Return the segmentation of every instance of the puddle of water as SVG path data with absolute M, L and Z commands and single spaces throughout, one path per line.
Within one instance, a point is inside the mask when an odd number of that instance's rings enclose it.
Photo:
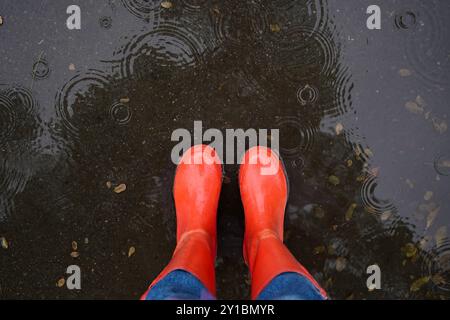
M 83 27 L 81 31 L 69 31 L 65 26 L 65 6 L 29 1 L 0 5 L 2 46 L 0 52 L 0 237 L 7 239 L 8 249 L 1 249 L 0 296 L 7 298 L 137 298 L 168 261 L 175 242 L 175 216 L 171 193 L 175 167 L 170 160 L 172 131 L 178 128 L 193 128 L 193 120 L 202 120 L 205 128 L 280 128 L 280 149 L 290 179 L 290 196 L 286 214 L 286 244 L 335 299 L 377 298 L 448 298 L 450 285 L 448 231 L 450 157 L 447 109 L 449 82 L 448 4 L 443 1 L 382 1 L 382 31 L 365 30 L 366 10 L 359 1 L 306 0 L 248 1 L 179 0 L 164 8 L 160 1 L 112 0 L 93 2 L 81 1 Z M 236 179 L 238 166 L 228 166 L 219 209 L 219 253 L 217 262 L 218 298 L 248 298 L 248 273 L 242 259 L 243 216 Z M 70 264 L 79 264 L 83 271 L 83 291 L 69 291 L 55 285 Z M 366 267 L 378 263 L 382 272 L 382 290 L 368 291 Z M 77 242 L 78 257 L 71 256 L 73 240 Z M 125 183 L 126 191 L 117 194 L 112 190 Z M 136 248 L 129 258 L 129 247 Z

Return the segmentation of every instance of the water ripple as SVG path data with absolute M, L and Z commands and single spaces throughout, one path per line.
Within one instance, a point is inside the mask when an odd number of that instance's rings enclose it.
M 80 73 L 73 77 L 57 92 L 55 104 L 56 104 L 56 112 L 58 119 L 58 123 L 55 124 L 55 128 L 58 133 L 63 136 L 67 135 L 77 139 L 79 128 L 74 119 L 75 112 L 74 107 L 74 103 L 77 98 L 87 93 L 95 88 L 104 88 L 109 82 L 109 78 L 105 73 L 99 70 L 90 69 L 85 73 Z
M 427 254 L 423 256 L 422 267 L 423 274 L 430 277 L 431 282 L 433 283 L 436 288 L 446 291 L 450 291 L 450 240 L 446 239 L 442 244 L 431 249 Z
M 285 116 L 276 118 L 276 128 L 279 128 L 280 132 L 280 151 L 283 157 L 287 159 L 299 159 L 302 155 L 307 153 L 313 146 L 315 137 L 318 131 L 318 128 L 306 122 L 300 120 L 299 118 L 290 116 Z M 287 146 L 286 141 L 290 141 Z M 297 164 L 301 165 L 302 161 Z
M 269 29 L 269 12 L 268 8 L 261 4 L 256 5 L 254 2 L 239 2 L 237 6 L 215 6 L 210 12 L 211 21 L 214 27 L 214 35 L 219 41 L 236 48 L 244 47 L 251 43 Z
M 398 212 L 391 199 L 382 199 L 376 194 L 378 183 L 377 177 L 376 176 L 368 174 L 361 187 L 360 193 L 362 202 L 366 210 L 372 213 L 376 214 L 381 215 L 387 212 Z
M 317 31 L 312 28 L 303 26 L 291 27 L 277 35 L 275 40 L 278 47 L 277 64 L 281 67 L 281 71 L 285 77 L 292 81 L 299 82 L 313 74 L 319 74 L 325 77 L 331 76 L 337 72 L 339 52 L 339 48 L 336 44 L 331 33 L 323 31 Z
M 132 15 L 149 23 L 157 21 L 157 16 L 160 6 L 161 1 L 151 0 L 121 0 L 122 4 Z
M 448 36 L 449 25 L 447 17 L 450 13 L 450 6 L 437 6 L 434 1 L 428 1 L 425 3 L 421 3 L 414 16 L 417 16 L 417 21 L 414 26 L 414 31 L 407 35 L 405 50 L 407 58 L 413 69 L 422 77 L 426 80 L 434 84 L 439 85 L 448 86 L 450 82 L 450 66 Z M 440 8 L 438 12 L 437 8 Z
M 149 75 L 157 77 L 161 67 L 175 67 L 184 68 L 194 66 L 203 61 L 203 57 L 209 46 L 199 38 L 199 32 L 190 29 L 175 23 L 171 23 L 167 22 L 156 29 L 145 33 L 136 35 L 120 50 L 114 54 L 119 59 L 120 76 L 124 78 L 130 78 L 134 77 L 140 79 Z
M 11 135 L 15 127 L 16 117 L 15 111 L 13 106 L 13 102 L 4 94 L 0 94 L 0 147 L 6 142 Z

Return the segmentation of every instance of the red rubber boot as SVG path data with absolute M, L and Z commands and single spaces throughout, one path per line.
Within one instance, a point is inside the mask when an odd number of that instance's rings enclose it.
M 176 172 L 173 191 L 177 218 L 177 245 L 170 262 L 152 283 L 147 291 L 140 299 L 145 299 L 151 288 L 173 270 L 184 270 L 197 277 L 204 286 L 214 295 L 216 291 L 215 282 L 215 271 L 214 266 L 216 254 L 216 220 L 218 204 L 222 181 L 222 164 L 217 154 L 211 147 L 203 145 L 197 145 L 185 152 L 181 159 Z
M 251 295 L 252 299 L 256 299 L 263 289 L 277 276 L 286 272 L 293 272 L 301 274 L 311 281 L 314 286 L 318 288 L 322 296 L 326 297 L 326 293 L 318 284 L 304 267 L 300 264 L 283 243 L 283 234 L 284 216 L 288 193 L 287 180 L 282 163 L 276 154 L 271 149 L 264 147 L 254 147 L 247 151 L 240 167 L 239 178 L 240 191 L 245 214 L 244 258 L 250 270 L 252 281 Z

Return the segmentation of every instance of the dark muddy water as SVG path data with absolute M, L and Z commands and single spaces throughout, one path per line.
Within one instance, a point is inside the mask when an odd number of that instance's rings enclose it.
M 0 56 L 0 298 L 137 298 L 170 259 L 175 242 L 175 215 L 171 193 L 175 165 L 170 161 L 172 131 L 178 128 L 193 130 L 193 120 L 202 120 L 204 128 L 255 128 L 280 129 L 281 151 L 290 180 L 290 197 L 286 213 L 286 244 L 332 296 L 338 299 L 437 299 L 450 297 L 450 242 L 448 238 L 450 199 L 450 134 L 447 129 L 450 92 L 450 3 L 446 1 L 377 1 L 381 9 L 381 30 L 366 29 L 367 8 L 373 1 L 301 0 L 255 0 L 251 1 L 173 0 L 170 4 L 147 0 L 76 1 L 81 8 L 81 30 L 66 29 L 67 7 L 75 1 L 23 1 L 0 0 Z M 236 179 L 238 165 L 228 165 L 219 209 L 217 274 L 218 298 L 249 298 L 248 272 L 242 260 L 243 216 Z M 61 285 L 67 266 L 77 264 L 82 270 L 82 289 L 74 292 Z M 374 263 L 381 267 L 381 290 L 368 291 L 366 268 Z M 120 184 L 126 184 L 126 191 L 117 194 L 112 190 Z

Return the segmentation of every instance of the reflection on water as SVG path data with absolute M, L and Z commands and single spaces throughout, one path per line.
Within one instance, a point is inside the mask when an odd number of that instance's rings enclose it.
M 1 52 L 0 98 L 0 236 L 8 240 L 9 247 L 1 251 L 0 297 L 48 297 L 137 298 L 168 260 L 175 242 L 175 215 L 171 195 L 174 166 L 170 160 L 172 131 L 178 128 L 193 129 L 193 120 L 202 120 L 205 128 L 280 128 L 280 149 L 290 179 L 290 195 L 286 213 L 286 243 L 334 298 L 448 298 L 450 249 L 447 233 L 449 202 L 449 159 L 446 104 L 449 96 L 447 27 L 444 18 L 450 7 L 439 1 L 397 4 L 386 0 L 384 32 L 365 31 L 365 10 L 358 1 L 341 2 L 318 0 L 237 1 L 189 0 L 171 1 L 111 0 L 82 6 L 87 30 L 75 35 L 62 27 L 54 34 L 45 25 L 21 32 L 20 19 L 59 19 L 56 12 L 37 7 L 32 13 L 24 13 L 20 4 L 0 9 L 19 21 L 1 27 L 0 34 L 11 47 Z M 248 277 L 242 258 L 243 215 L 236 178 L 238 166 L 226 166 L 219 213 L 218 293 L 220 298 L 248 298 Z M 68 264 L 78 263 L 85 272 L 82 292 L 70 292 L 55 285 Z M 366 267 L 377 263 L 382 269 L 382 290 L 368 291 L 366 284 Z M 77 255 L 71 255 L 71 242 L 77 241 Z M 19 32 L 20 47 L 13 31 Z M 124 192 L 114 191 L 125 184 Z

